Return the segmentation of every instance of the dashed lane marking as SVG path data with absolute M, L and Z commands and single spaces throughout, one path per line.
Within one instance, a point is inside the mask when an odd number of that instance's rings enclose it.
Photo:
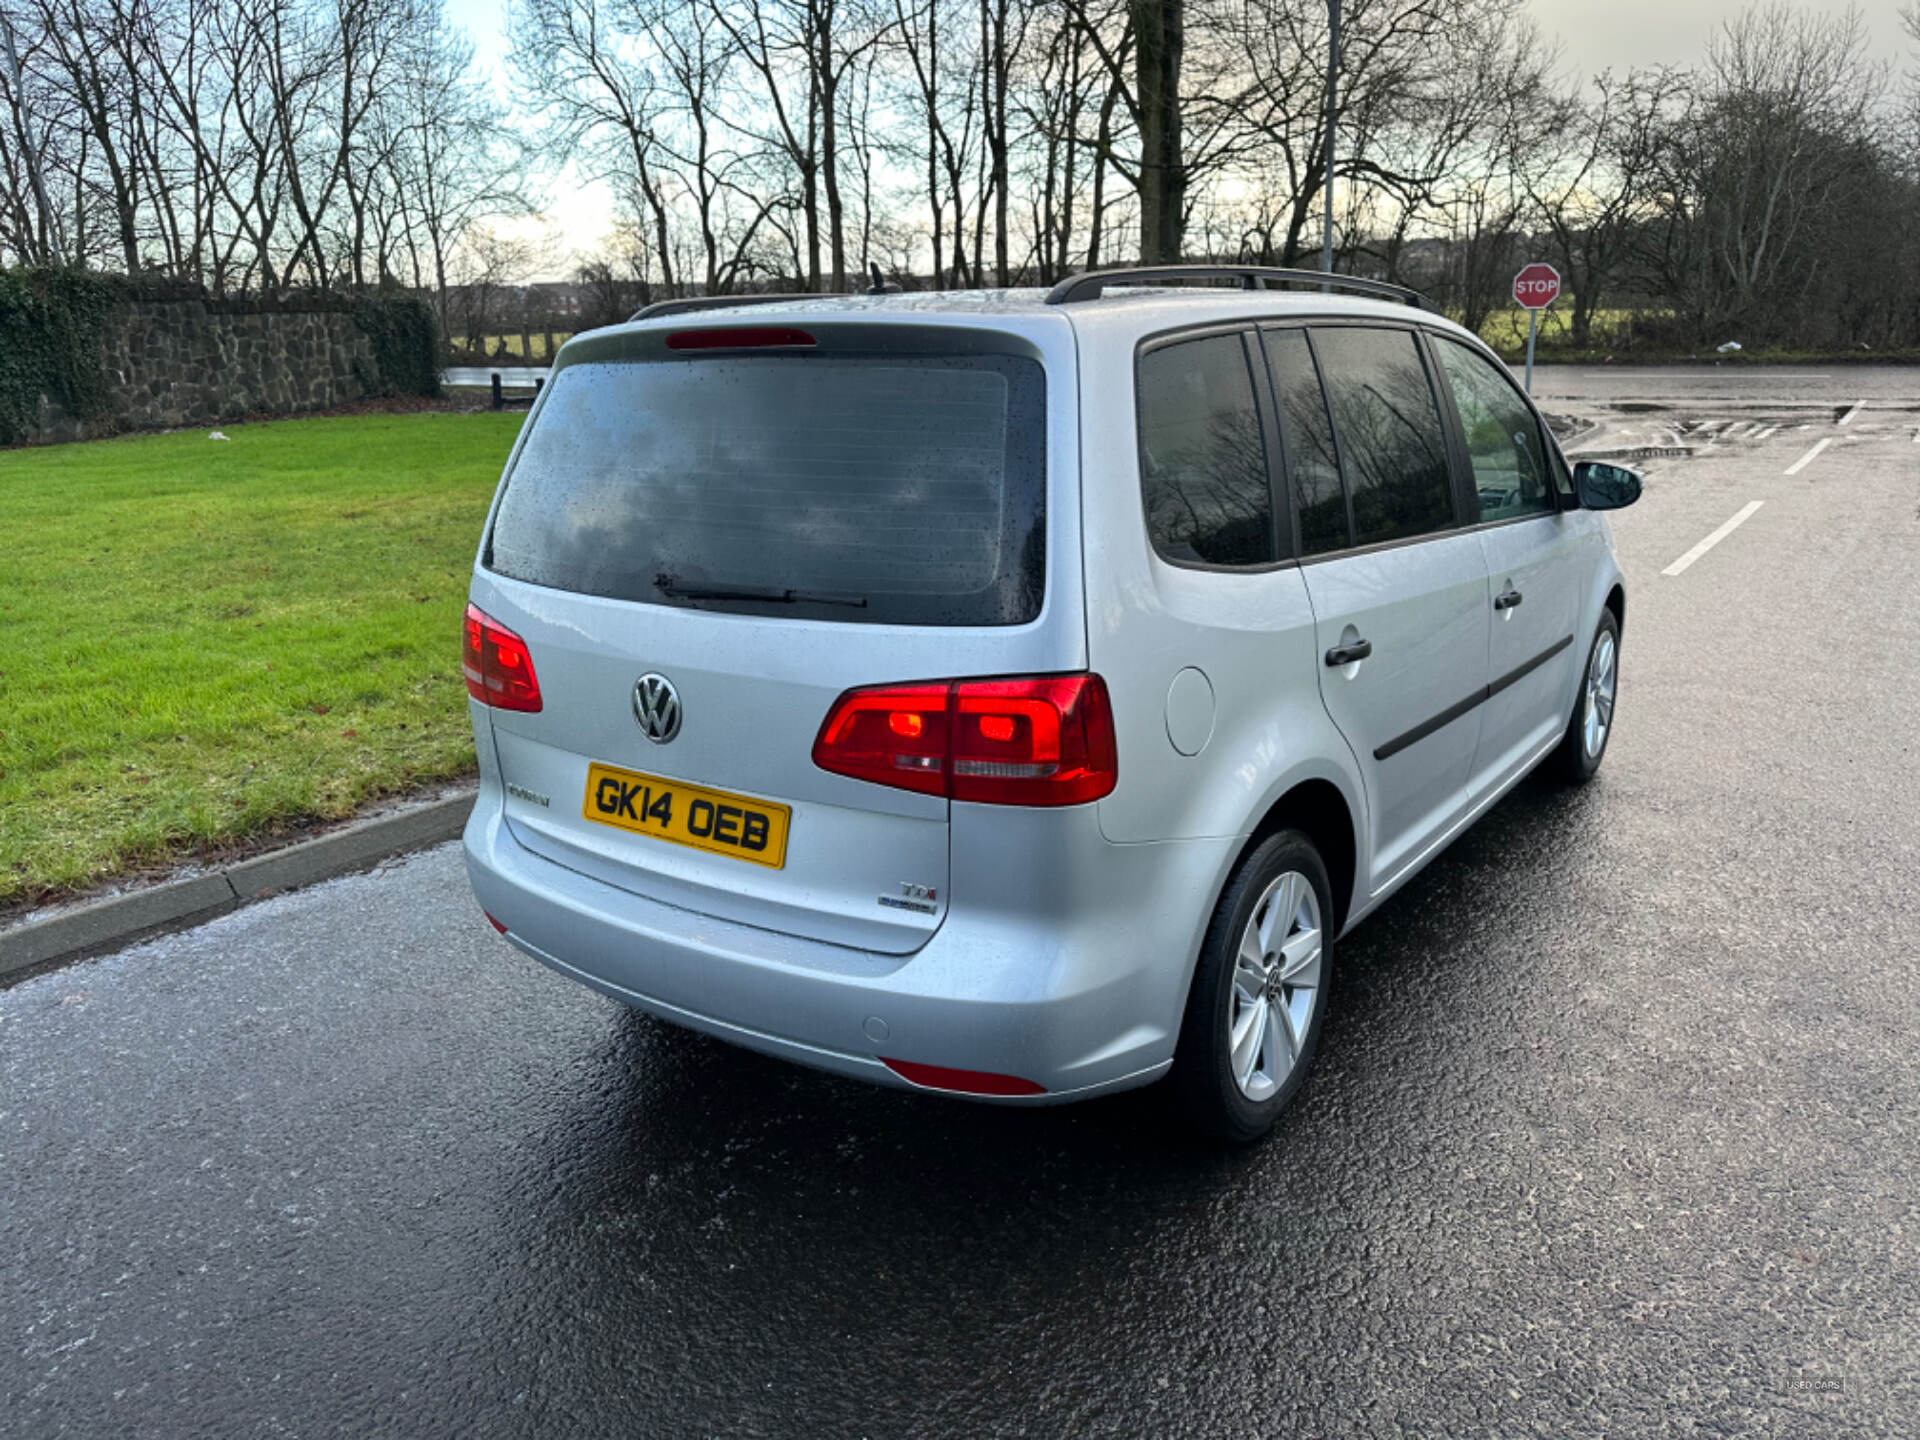
M 1744 507 L 1661 572 L 1663 576 L 1678 576 L 1724 539 L 1760 509 L 1765 502 L 1756 500 L 1747 503 Z
M 1784 474 L 1790 477 L 1798 474 L 1827 448 L 1833 441 L 1833 437 L 1828 437 L 1817 442 L 1813 447 L 1787 468 Z

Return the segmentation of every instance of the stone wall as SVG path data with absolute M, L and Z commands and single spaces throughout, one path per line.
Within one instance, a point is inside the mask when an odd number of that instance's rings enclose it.
M 43 396 L 31 439 L 43 443 L 95 437 L 116 432 L 208 425 L 256 414 L 286 415 L 326 408 L 360 399 L 380 384 L 372 342 L 347 312 L 324 309 L 293 309 L 247 312 L 199 300 L 130 301 L 114 307 L 103 326 L 102 345 L 107 397 L 100 419 L 80 421 Z

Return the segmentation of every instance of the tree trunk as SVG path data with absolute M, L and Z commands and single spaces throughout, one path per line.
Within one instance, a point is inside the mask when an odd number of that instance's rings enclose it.
M 941 192 L 938 159 L 938 128 L 930 112 L 928 131 L 928 195 L 931 219 L 932 267 L 935 290 L 946 288 L 943 264 L 944 204 Z
M 821 162 L 828 215 L 831 293 L 844 293 L 847 288 L 845 231 L 843 202 L 839 184 L 837 95 L 838 77 L 834 65 L 831 6 L 822 6 L 817 27 L 817 59 L 821 117 Z
M 992 42 L 988 52 L 990 68 L 988 77 L 991 83 L 986 134 L 990 148 L 995 209 L 995 254 L 996 284 L 1004 288 L 1010 283 L 1008 245 L 1009 189 L 1008 85 L 1010 60 L 1007 51 L 1008 0 L 995 0 L 992 30 Z
M 1597 305 L 1597 289 L 1589 279 L 1588 283 L 1574 294 L 1570 327 L 1572 343 L 1579 348 L 1585 348 L 1590 340 L 1593 316 Z
M 1109 85 L 1101 107 L 1094 156 L 1094 168 L 1089 207 L 1089 238 L 1086 263 L 1088 271 L 1100 266 L 1105 210 L 1105 184 L 1113 131 L 1113 114 L 1120 95 L 1119 83 L 1115 81 Z
M 1130 0 L 1135 32 L 1141 156 L 1138 188 L 1140 205 L 1141 259 L 1144 264 L 1169 264 L 1179 262 L 1184 221 L 1186 178 L 1182 149 L 1180 81 L 1184 49 L 1184 0 Z
M 31 137 L 31 128 L 25 108 L 25 94 L 12 25 L 6 14 L 0 11 L 0 56 L 6 64 L 10 121 L 37 209 L 37 223 L 27 234 L 32 243 L 26 249 L 25 259 L 43 261 L 51 258 L 53 215 L 44 183 L 39 152 Z

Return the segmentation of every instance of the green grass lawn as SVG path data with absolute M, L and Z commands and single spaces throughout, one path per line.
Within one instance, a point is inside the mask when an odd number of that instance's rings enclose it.
M 522 416 L 423 413 L 234 424 L 215 442 L 203 431 L 0 453 L 0 905 L 81 886 L 125 869 L 256 836 L 288 821 L 344 816 L 370 799 L 473 770 L 458 651 L 468 572 L 491 493 Z
M 1482 339 L 1503 354 L 1524 355 L 1528 327 L 1528 313 L 1518 306 L 1502 306 L 1489 315 L 1480 332 Z M 1537 347 L 1542 351 L 1571 346 L 1572 296 L 1564 295 L 1540 314 Z M 1595 343 L 1610 344 L 1629 322 L 1629 312 L 1622 309 L 1600 308 L 1592 318 L 1592 332 Z

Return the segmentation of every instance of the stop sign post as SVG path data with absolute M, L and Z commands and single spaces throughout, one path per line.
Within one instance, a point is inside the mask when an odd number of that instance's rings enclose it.
M 1528 310 L 1530 318 L 1526 357 L 1525 388 L 1530 395 L 1539 312 L 1550 305 L 1560 292 L 1561 282 L 1558 272 L 1550 265 L 1540 262 L 1527 264 L 1516 276 L 1511 287 L 1515 302 Z

